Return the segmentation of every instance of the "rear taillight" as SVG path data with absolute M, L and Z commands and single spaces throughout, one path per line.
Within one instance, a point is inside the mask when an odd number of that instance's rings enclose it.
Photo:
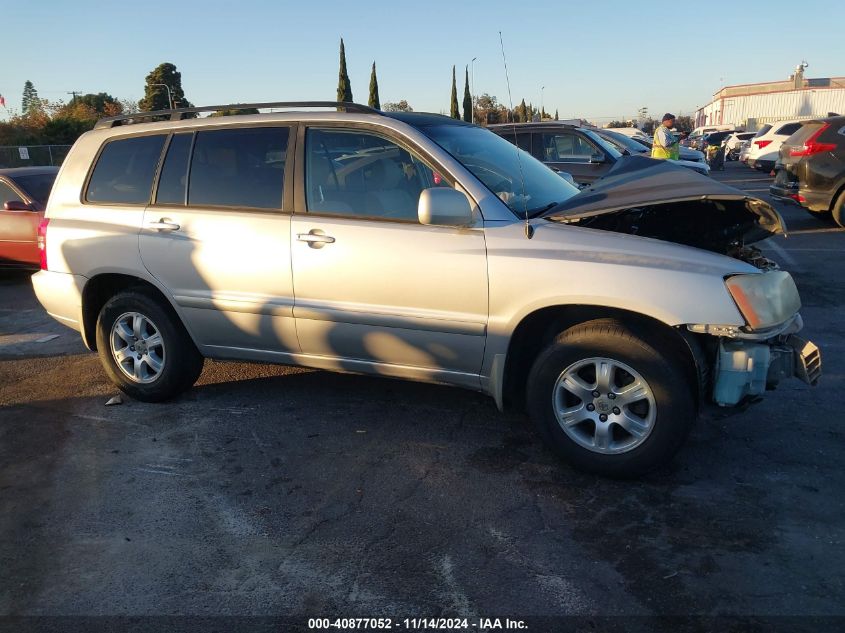
M 41 270 L 48 270 L 46 242 L 47 238 L 47 231 L 49 222 L 49 218 L 43 218 L 39 224 L 37 234 L 37 242 L 40 258 L 40 266 Z
M 755 144 L 761 149 L 762 149 L 769 145 L 772 141 L 770 140 L 758 140 L 753 142 Z
M 789 155 L 792 157 L 808 156 L 824 152 L 834 151 L 837 146 L 833 143 L 819 143 L 817 139 L 825 130 L 829 128 L 829 123 L 825 123 L 799 147 L 790 148 Z
M 789 194 L 788 197 L 796 201 L 797 202 L 802 203 L 806 202 L 806 200 L 804 196 L 800 194 Z

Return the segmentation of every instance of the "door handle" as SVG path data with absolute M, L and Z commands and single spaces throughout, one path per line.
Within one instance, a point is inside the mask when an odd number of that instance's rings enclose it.
M 147 224 L 148 228 L 167 232 L 176 231 L 180 229 L 180 225 L 172 222 L 169 218 L 162 218 L 157 221 L 151 222 Z
M 315 229 L 308 233 L 297 233 L 297 240 L 308 243 L 316 246 L 324 244 L 335 243 L 335 238 L 324 234 L 322 232 L 316 233 L 320 229 Z

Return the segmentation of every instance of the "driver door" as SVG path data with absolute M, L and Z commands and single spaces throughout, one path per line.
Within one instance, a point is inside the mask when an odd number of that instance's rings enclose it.
M 488 311 L 486 248 L 482 224 L 467 228 L 421 225 L 417 217 L 418 198 L 423 188 L 451 186 L 446 177 L 430 167 L 416 152 L 383 133 L 361 128 L 313 127 L 306 129 L 297 162 L 297 182 L 305 185 L 299 188 L 291 231 L 295 324 L 302 353 L 313 357 L 312 364 L 392 375 L 442 377 L 459 382 L 455 374 L 466 374 L 464 382 L 476 384 L 483 357 Z

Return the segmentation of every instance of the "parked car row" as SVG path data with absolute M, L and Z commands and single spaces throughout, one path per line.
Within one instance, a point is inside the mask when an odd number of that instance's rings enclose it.
M 267 114 L 188 119 L 212 108 L 188 108 L 159 121 L 145 122 L 145 114 L 104 119 L 75 143 L 54 186 L 39 230 L 41 270 L 32 277 L 36 295 L 49 314 L 80 333 L 87 347 L 98 352 L 106 374 L 123 392 L 143 401 L 163 401 L 191 388 L 207 357 L 270 362 L 445 383 L 489 393 L 499 407 L 526 409 L 549 448 L 578 468 L 613 476 L 632 477 L 665 463 L 680 447 L 701 407 L 736 407 L 756 400 L 779 381 L 794 376 L 814 385 L 822 371 L 819 349 L 796 335 L 802 327 L 799 295 L 791 277 L 749 245 L 784 230 L 782 217 L 768 203 L 669 162 L 620 153 L 594 132 L 571 127 L 521 126 L 512 145 L 513 127 L 489 130 L 439 115 L 381 112 L 351 103 L 316 103 L 231 105 L 288 109 Z M 580 167 L 591 183 L 580 191 L 547 166 Z

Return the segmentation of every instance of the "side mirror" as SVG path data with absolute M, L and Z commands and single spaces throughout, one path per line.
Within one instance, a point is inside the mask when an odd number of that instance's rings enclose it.
M 471 225 L 473 221 L 472 211 L 469 200 L 465 194 L 455 189 L 442 187 L 425 189 L 421 192 L 418 204 L 418 218 L 420 223 L 424 225 L 440 225 L 461 227 Z
M 32 211 L 33 209 L 32 205 L 18 200 L 12 201 L 6 201 L 3 206 L 5 210 L 10 211 Z

